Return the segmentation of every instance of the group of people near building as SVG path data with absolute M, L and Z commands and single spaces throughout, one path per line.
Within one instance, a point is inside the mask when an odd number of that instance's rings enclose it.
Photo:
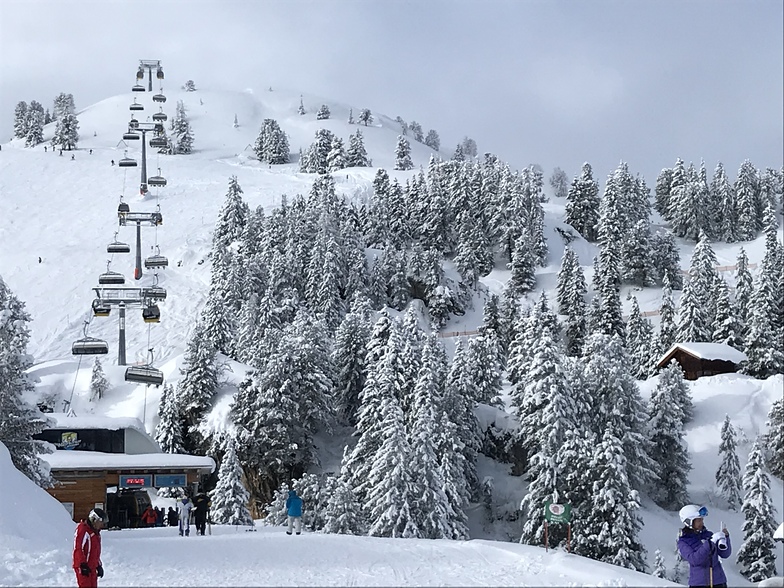
M 100 532 L 108 523 L 108 517 L 104 510 L 96 507 L 90 511 L 88 517 L 77 525 L 75 534 L 72 566 L 74 570 L 79 588 L 97 588 L 98 578 L 103 577 L 104 573 L 101 557 L 101 541 Z M 209 510 L 211 503 L 207 494 L 202 492 L 192 498 L 186 497 L 178 500 L 176 512 L 171 506 L 166 514 L 161 508 L 149 506 L 141 516 L 146 527 L 163 526 L 164 521 L 170 526 L 178 525 L 179 536 L 189 536 L 191 515 L 195 519 L 197 534 L 204 535 L 209 518 Z M 303 502 L 294 490 L 290 490 L 286 503 L 287 519 L 288 524 L 287 535 L 301 535 L 301 526 Z

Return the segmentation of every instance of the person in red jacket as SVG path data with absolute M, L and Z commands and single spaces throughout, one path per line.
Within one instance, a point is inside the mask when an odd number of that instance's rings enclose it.
M 94 508 L 89 514 L 87 520 L 82 520 L 77 527 L 74 540 L 73 565 L 77 580 L 78 588 L 97 588 L 98 578 L 103 577 L 104 572 L 101 560 L 101 543 L 100 532 L 107 521 L 106 513 L 101 508 Z
M 151 504 L 145 510 L 141 516 L 142 521 L 146 527 L 154 527 L 156 522 L 157 516 Z

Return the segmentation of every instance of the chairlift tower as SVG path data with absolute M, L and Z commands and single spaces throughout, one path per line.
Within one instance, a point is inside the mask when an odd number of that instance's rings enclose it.
M 163 223 L 163 216 L 159 211 L 153 212 L 131 212 L 127 204 L 118 208 L 118 218 L 120 227 L 127 226 L 128 223 L 136 223 L 136 254 L 134 275 L 134 279 L 138 280 L 143 276 L 141 248 L 141 229 L 142 225 L 153 227 L 157 227 Z
M 160 80 L 164 80 L 164 75 L 160 60 L 140 60 L 137 75 L 136 74 L 137 80 L 142 80 L 144 77 L 145 70 L 147 71 L 149 83 L 148 84 L 148 91 L 153 92 L 153 70 L 156 70 L 156 78 Z
M 153 132 L 158 138 L 164 131 L 162 122 L 148 123 L 134 122 L 131 126 L 130 122 L 128 132 L 124 137 L 136 134 L 141 133 L 141 150 L 142 156 L 141 167 L 140 190 L 140 194 L 144 195 L 148 192 L 147 173 L 147 160 L 146 149 L 147 145 L 146 132 Z
M 165 288 L 155 285 L 149 287 L 126 287 L 122 286 L 112 287 L 99 286 L 93 288 L 97 296 L 93 304 L 94 310 L 96 306 L 104 309 L 119 308 L 118 365 L 126 365 L 125 325 L 126 311 L 127 307 L 142 308 L 144 317 L 144 311 L 153 307 L 157 310 L 156 301 L 165 299 L 167 295 Z M 157 318 L 161 317 L 158 310 Z M 145 317 L 145 322 L 149 322 Z

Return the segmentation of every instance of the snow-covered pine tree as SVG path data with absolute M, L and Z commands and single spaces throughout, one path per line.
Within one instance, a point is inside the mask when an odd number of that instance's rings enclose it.
M 369 167 L 373 164 L 368 157 L 367 152 L 364 146 L 363 137 L 361 132 L 358 128 L 355 133 L 350 136 L 349 141 L 349 145 L 346 156 L 346 167 Z
M 342 479 L 338 479 L 333 492 L 329 497 L 325 514 L 324 532 L 334 534 L 363 535 L 367 530 L 361 507 L 350 485 Z
M 732 243 L 738 241 L 738 233 L 737 206 L 734 189 L 727 177 L 722 163 L 719 162 L 714 172 L 713 179 L 711 185 L 712 199 L 718 206 L 716 212 L 718 220 L 715 234 L 717 239 L 728 243 Z
M 599 436 L 609 429 L 622 442 L 628 478 L 634 488 L 643 489 L 649 481 L 655 479 L 654 465 L 649 455 L 649 445 L 646 426 L 648 416 L 646 407 L 642 399 L 636 382 L 629 371 L 629 358 L 618 335 L 611 337 L 604 334 L 594 334 L 589 337 L 584 350 L 584 357 L 587 361 L 585 369 L 586 394 L 592 404 L 592 412 L 595 416 L 594 432 Z
M 258 160 L 262 162 L 274 165 L 288 163 L 289 161 L 289 143 L 287 135 L 281 128 L 278 122 L 274 119 L 266 118 L 262 122 L 259 134 L 254 145 L 254 152 Z
M 173 385 L 167 383 L 164 387 L 158 411 L 159 422 L 156 428 L 155 438 L 164 453 L 185 453 L 183 445 L 183 425 L 184 421 L 180 404 L 180 400 Z
M 51 453 L 51 446 L 46 442 L 34 440 L 32 436 L 41 432 L 47 423 L 47 419 L 40 411 L 25 400 L 25 396 L 34 390 L 34 386 L 26 371 L 31 366 L 31 357 L 27 353 L 27 346 L 29 339 L 29 330 L 27 326 L 31 319 L 22 302 L 13 294 L 0 277 L 0 440 L 10 452 L 12 462 L 16 468 L 41 487 L 50 487 L 52 482 L 47 469 L 43 470 L 39 454 Z
M 299 115 L 303 115 L 307 113 L 304 107 L 302 94 L 301 96 L 300 94 L 300 102 L 297 111 Z
M 219 468 L 217 485 L 209 494 L 212 502 L 211 509 L 212 521 L 217 524 L 250 526 L 254 525 L 248 506 L 250 494 L 243 484 L 243 471 L 236 454 L 235 443 L 233 436 L 228 436 L 224 455 Z
M 682 426 L 691 422 L 694 416 L 694 408 L 689 386 L 685 379 L 683 370 L 678 362 L 673 359 L 670 363 L 661 370 L 658 386 L 666 386 L 670 391 L 674 405 L 682 419 Z
M 101 363 L 98 358 L 95 358 L 91 375 L 91 376 L 89 401 L 101 400 L 108 390 L 110 384 L 103 370 Z
M 394 170 L 408 170 L 413 169 L 413 164 L 411 160 L 411 150 L 410 145 L 407 139 L 400 134 L 395 151 L 395 163 Z
M 591 506 L 586 511 L 579 526 L 575 525 L 574 536 L 574 552 L 589 558 L 636 570 L 646 572 L 645 550 L 638 537 L 642 522 L 637 512 L 641 506 L 638 492 L 632 488 L 626 473 L 628 469 L 623 445 L 611 426 L 604 432 L 601 442 L 595 447 L 590 471 L 594 479 Z
M 415 121 L 411 121 L 409 125 L 409 130 L 410 130 L 415 141 L 422 143 L 424 140 L 424 136 L 423 129 L 420 123 Z
M 748 374 L 758 378 L 765 378 L 777 374 L 784 373 L 784 352 L 777 343 L 777 330 L 774 322 L 775 318 L 774 313 L 775 306 L 773 277 L 767 272 L 762 272 L 759 276 L 750 303 L 751 310 L 744 341 L 745 345 L 744 352 L 747 357 L 743 370 Z
M 657 177 L 655 189 L 655 208 L 666 220 L 668 217 L 668 211 L 670 207 L 670 200 L 673 169 L 669 168 L 663 168 Z
M 652 258 L 656 274 L 663 282 L 665 278 L 669 281 L 670 288 L 676 290 L 681 290 L 683 287 L 683 277 L 680 267 L 680 256 L 677 244 L 673 234 L 668 231 L 662 232 L 658 232 L 652 237 L 651 242 Z
M 650 241 L 650 231 L 648 219 L 644 219 L 637 222 L 626 235 L 621 251 L 622 259 L 621 277 L 624 282 L 633 284 L 642 287 L 654 286 L 656 273 L 654 266 Z
M 327 166 L 329 171 L 336 171 L 346 167 L 346 155 L 343 140 L 336 136 L 335 136 L 332 141 L 331 147 L 327 157 Z
M 230 176 L 228 190 L 224 201 L 218 214 L 212 238 L 213 242 L 213 250 L 219 245 L 226 248 L 230 247 L 233 243 L 241 238 L 247 224 L 250 213 L 249 207 L 242 197 L 243 191 L 236 176 Z
M 568 294 L 573 287 L 574 271 L 576 265 L 580 265 L 576 254 L 572 248 L 567 245 L 564 249 L 564 253 L 561 260 L 561 265 L 557 277 L 556 298 L 559 314 L 568 314 L 568 309 L 567 302 L 569 298 Z
M 14 137 L 19 139 L 26 138 L 28 130 L 27 126 L 28 114 L 28 105 L 24 100 L 17 103 L 14 112 L 14 120 L 13 125 L 14 133 Z
M 567 194 L 566 216 L 567 222 L 573 227 L 587 240 L 593 242 L 597 240 L 598 236 L 597 228 L 599 219 L 600 198 L 598 192 L 598 183 L 594 180 L 590 164 L 586 162 L 582 166 L 580 174 L 574 178 Z
M 369 535 L 381 537 L 404 538 L 421 537 L 421 531 L 417 526 L 415 518 L 416 506 L 418 497 L 413 493 L 412 473 L 410 469 L 411 449 L 405 432 L 403 414 L 395 395 L 386 395 L 382 401 L 380 431 L 381 443 L 372 460 L 367 482 L 367 498 L 364 507 L 369 523 Z
M 784 401 L 780 398 L 772 403 L 768 414 L 766 424 L 768 431 L 764 438 L 765 445 L 764 445 L 767 455 L 766 461 L 769 469 L 774 476 L 784 480 Z
M 757 209 L 760 191 L 758 171 L 749 160 L 745 160 L 740 167 L 734 186 L 737 209 L 737 231 L 738 239 L 742 241 L 752 241 L 762 227 L 761 211 Z
M 716 315 L 712 337 L 713 342 L 729 345 L 737 349 L 742 349 L 743 345 L 743 341 L 741 335 L 742 329 L 737 314 L 737 312 L 729 297 L 729 288 L 724 278 L 718 280 L 718 290 L 715 294 L 716 298 Z
M 58 117 L 55 132 L 52 141 L 52 145 L 59 145 L 62 150 L 71 150 L 75 149 L 80 137 L 78 133 L 79 123 L 75 114 L 70 113 L 66 113 Z
M 335 388 L 337 412 L 342 421 L 350 425 L 355 425 L 357 420 L 357 414 L 360 404 L 360 394 L 364 386 L 367 373 L 365 352 L 371 336 L 370 322 L 370 306 L 369 301 L 364 295 L 358 294 L 353 301 L 351 310 L 345 317 L 335 333 L 334 342 L 332 350 L 332 361 L 336 371 L 336 383 Z
M 476 393 L 477 402 L 503 408 L 504 404 L 500 396 L 502 389 L 502 370 L 501 357 L 502 351 L 495 331 L 487 329 L 469 341 L 468 348 L 468 364 L 471 368 L 473 383 Z
M 183 87 L 183 89 L 187 92 L 192 92 L 196 91 L 196 87 L 194 81 L 189 79 L 189 81 L 188 79 Z
M 172 120 L 172 137 L 174 145 L 174 152 L 177 154 L 191 154 L 193 147 L 194 137 L 184 103 L 181 99 L 177 103 L 175 116 Z
M 506 265 L 510 272 L 509 285 L 514 288 L 516 294 L 521 295 L 531 291 L 536 287 L 536 276 L 535 272 L 536 264 L 536 258 L 530 236 L 528 230 L 523 230 L 514 241 L 514 247 L 511 261 Z
M 425 137 L 424 144 L 432 149 L 436 151 L 440 151 L 440 138 L 436 130 L 430 129 Z
M 326 120 L 330 118 L 331 113 L 329 108 L 327 104 L 322 104 L 318 110 L 316 116 L 316 120 Z
M 748 328 L 748 323 L 751 313 L 750 303 L 754 290 L 754 286 L 753 279 L 748 267 L 749 263 L 745 249 L 741 247 L 736 260 L 735 287 L 735 307 L 743 332 L 744 338 Z
M 27 117 L 27 133 L 25 139 L 25 147 L 33 147 L 43 142 L 43 136 L 44 114 L 42 109 L 34 109 L 32 102 Z
M 191 333 L 184 356 L 183 366 L 180 370 L 182 377 L 178 383 L 177 394 L 177 401 L 181 408 L 185 426 L 184 435 L 184 443 L 187 449 L 192 450 L 198 447 L 201 443 L 198 432 L 198 427 L 202 418 L 211 406 L 213 398 L 216 393 L 222 368 L 216 361 L 216 350 L 208 336 L 204 323 L 198 322 Z
M 700 299 L 695 283 L 692 279 L 684 287 L 680 303 L 677 328 L 675 337 L 678 342 L 710 342 L 712 337 L 712 331 L 704 304 L 705 300 Z
M 744 541 L 738 552 L 736 561 L 743 576 L 751 582 L 759 582 L 776 575 L 775 554 L 773 535 L 776 528 L 775 510 L 770 493 L 770 480 L 765 468 L 760 442 L 758 438 L 752 447 L 743 477 L 744 496 L 742 510 L 744 517 L 743 531 Z
M 719 455 L 721 459 L 721 463 L 715 474 L 716 485 L 719 492 L 727 501 L 729 509 L 735 511 L 740 507 L 742 500 L 742 490 L 740 466 L 736 446 L 735 431 L 731 423 L 729 415 L 726 415 L 721 431 L 721 440 L 719 448 Z
M 656 336 L 654 349 L 655 357 L 660 357 L 669 350 L 676 341 L 675 309 L 670 286 L 669 279 L 665 277 L 662 289 L 661 305 L 659 310 L 660 322 L 659 330 Z
M 363 124 L 366 126 L 372 124 L 374 119 L 370 109 L 361 109 L 360 114 L 358 118 L 358 122 Z
M 75 105 L 73 95 L 69 93 L 60 93 L 54 98 L 53 113 L 53 120 L 59 120 L 66 114 L 75 114 Z
M 555 167 L 549 180 L 549 183 L 556 198 L 565 198 L 568 196 L 569 186 L 569 182 L 567 174 L 559 167 Z
M 691 468 L 688 457 L 688 452 L 684 442 L 683 424 L 685 419 L 677 398 L 679 393 L 677 380 L 669 378 L 663 374 L 651 396 L 649 408 L 650 418 L 648 425 L 648 433 L 650 441 L 650 455 L 655 464 L 657 477 L 653 482 L 650 495 L 660 507 L 670 510 L 675 510 L 688 501 L 687 489 L 689 472 Z
M 631 371 L 634 377 L 639 380 L 647 379 L 655 362 L 655 355 L 652 351 L 653 337 L 653 329 L 650 321 L 642 316 L 637 301 L 636 297 L 632 297 L 632 306 L 626 328 L 627 333 L 626 346 L 629 354 Z
M 657 578 L 663 579 L 667 579 L 667 572 L 663 557 L 660 550 L 656 549 L 655 553 L 654 568 L 652 575 Z
M 347 122 L 347 124 L 355 124 L 355 122 L 353 116 L 353 109 L 350 108 L 348 117 Z

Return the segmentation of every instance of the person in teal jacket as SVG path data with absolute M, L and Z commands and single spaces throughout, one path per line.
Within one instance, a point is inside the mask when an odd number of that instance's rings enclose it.
M 287 535 L 291 535 L 293 529 L 297 535 L 301 535 L 302 510 L 303 502 L 301 498 L 297 495 L 295 490 L 291 489 L 289 493 L 286 503 L 287 514 L 288 518 L 288 526 Z
M 680 510 L 679 515 L 684 526 L 680 532 L 677 545 L 680 555 L 690 564 L 689 583 L 689 588 L 726 588 L 727 580 L 720 561 L 729 557 L 732 551 L 729 534 L 726 528 L 716 532 L 711 532 L 705 527 L 703 518 L 708 515 L 707 507 L 690 504 L 685 506 Z

